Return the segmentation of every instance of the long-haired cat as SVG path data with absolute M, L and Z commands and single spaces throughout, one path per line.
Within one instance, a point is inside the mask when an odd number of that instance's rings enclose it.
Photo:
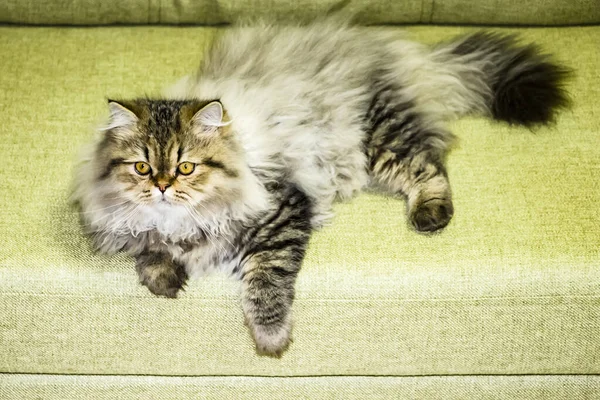
M 181 80 L 168 98 L 109 101 L 110 117 L 89 157 L 79 169 L 75 194 L 81 210 L 82 221 L 96 248 L 105 253 L 124 251 L 132 255 L 141 281 L 155 295 L 175 297 L 188 278 L 212 269 L 222 270 L 242 280 L 242 308 L 259 353 L 279 354 L 289 345 L 294 284 L 312 231 L 328 217 L 334 199 L 350 197 L 370 183 L 406 196 L 409 220 L 418 232 L 431 232 L 447 226 L 454 212 L 444 159 L 454 136 L 444 128 L 443 120 L 468 113 L 478 113 L 513 124 L 530 126 L 552 122 L 556 111 L 568 103 L 562 85 L 568 71 L 530 45 L 522 46 L 512 37 L 481 32 L 430 48 L 404 39 L 395 33 L 322 21 L 308 26 L 258 26 L 227 29 L 210 49 L 197 73 Z

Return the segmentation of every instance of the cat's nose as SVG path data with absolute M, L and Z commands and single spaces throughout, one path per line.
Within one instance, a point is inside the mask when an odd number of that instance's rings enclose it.
M 156 185 L 163 194 L 165 192 L 167 188 L 171 186 L 169 183 L 163 182 L 159 182 L 161 183 L 156 183 Z

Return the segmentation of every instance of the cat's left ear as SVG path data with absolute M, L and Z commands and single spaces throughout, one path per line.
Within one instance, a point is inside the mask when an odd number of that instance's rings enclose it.
M 117 101 L 109 99 L 108 102 L 109 112 L 110 110 L 110 116 L 108 124 L 105 128 L 107 130 L 118 128 L 122 128 L 134 126 L 138 120 L 138 115 L 134 112 L 135 108 L 133 103 L 129 103 L 122 101 Z
M 228 122 L 223 122 L 224 112 L 222 104 L 218 101 L 213 101 L 206 105 L 196 112 L 192 118 L 192 123 L 200 127 L 202 133 L 213 134 L 217 132 L 219 128 L 229 124 Z

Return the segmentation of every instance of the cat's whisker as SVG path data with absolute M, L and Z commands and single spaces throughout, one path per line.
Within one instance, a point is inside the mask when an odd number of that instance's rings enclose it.
M 84 215 L 86 214 L 90 214 L 95 213 L 123 205 L 123 204 L 130 203 L 130 201 L 129 200 L 125 200 L 125 201 L 100 208 L 86 211 L 80 211 L 79 213 Z
M 104 215 L 100 217 L 95 220 L 90 222 L 90 225 L 96 225 L 101 221 L 114 215 L 114 211 L 113 213 L 107 213 Z M 135 208 L 135 205 L 132 204 L 125 207 L 124 208 L 124 212 L 128 213 L 130 211 L 134 208 Z
M 192 207 L 184 203 L 184 207 L 189 215 L 195 223 L 199 225 L 205 233 L 205 235 L 212 243 L 212 235 L 209 228 L 208 224 L 204 221 L 201 218 L 195 211 Z
M 106 214 L 94 221 L 93 220 L 93 225 L 99 222 L 103 219 L 109 217 L 115 216 L 116 213 L 118 218 L 114 220 L 114 225 L 119 226 L 122 224 L 123 220 L 129 218 L 132 211 L 133 211 L 140 206 L 132 203 L 127 205 L 121 210 Z
M 201 203 L 197 203 L 210 215 L 213 216 L 213 215 L 209 209 Z M 234 244 L 228 239 L 226 235 L 225 236 L 224 234 L 220 236 L 227 241 L 231 246 L 233 248 L 235 248 Z M 194 212 L 197 212 L 195 209 Z
M 141 207 L 140 205 L 134 205 L 127 213 L 126 215 L 119 219 L 115 225 L 117 228 L 117 230 L 121 228 L 126 226 L 128 221 L 138 212 Z
M 209 229 L 207 224 L 201 220 L 199 216 L 197 215 L 195 210 L 189 204 L 184 204 L 185 209 L 193 220 L 202 228 L 205 233 L 205 237 L 210 241 L 213 246 L 219 246 L 222 251 L 226 251 L 225 247 L 217 241 L 213 241 L 212 235 Z
M 206 214 L 214 220 L 216 216 L 209 210 L 205 207 L 203 205 L 203 207 L 206 212 Z M 198 211 L 198 210 L 191 206 L 190 205 L 191 210 L 198 218 L 202 218 L 201 214 Z M 207 228 L 210 232 L 214 234 L 215 229 L 216 230 L 218 231 L 218 228 L 212 227 L 209 226 L 206 222 Z

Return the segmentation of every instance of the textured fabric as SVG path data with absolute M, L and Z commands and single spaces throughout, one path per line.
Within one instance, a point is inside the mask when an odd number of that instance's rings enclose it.
M 0 375 L 0 398 L 25 400 L 32 399 L 59 400 L 80 399 L 108 400 L 151 399 L 236 399 L 240 400 L 271 399 L 378 399 L 475 400 L 509 399 L 516 400 L 555 399 L 582 400 L 595 399 L 600 391 L 600 378 L 596 376 L 475 376 L 415 377 L 301 377 L 290 378 L 282 377 L 271 378 L 257 377 L 154 377 L 110 376 L 58 376 L 10 375 Z
M 151 95 L 195 67 L 215 29 L 161 27 L 64 29 L 0 27 L 0 105 L 2 120 L 0 127 L 0 240 L 0 373 L 95 374 L 316 376 L 321 375 L 552 374 L 600 374 L 600 268 L 600 191 L 599 102 L 600 27 L 558 28 L 510 30 L 538 43 L 578 71 L 570 86 L 574 107 L 561 115 L 555 127 L 532 132 L 474 118 L 454 122 L 451 127 L 461 140 L 447 161 L 455 198 L 455 217 L 444 233 L 426 236 L 416 234 L 406 225 L 404 201 L 369 193 L 336 207 L 336 219 L 314 237 L 296 288 L 294 343 L 281 360 L 256 356 L 242 318 L 236 282 L 217 276 L 193 282 L 178 300 L 158 299 L 138 284 L 131 260 L 123 256 L 107 257 L 92 254 L 66 201 L 78 149 L 92 137 L 94 128 L 107 113 L 105 96 Z M 465 32 L 467 28 L 410 28 L 414 38 L 432 43 Z
M 364 0 L 347 2 L 338 0 L 269 0 L 247 1 L 225 0 L 202 1 L 194 0 L 132 0 L 128 1 L 110 0 L 77 0 L 66 2 L 59 0 L 5 0 L 0 3 L 0 22 L 34 24 L 63 24 L 88 25 L 117 23 L 132 24 L 223 24 L 245 19 L 265 18 L 269 20 L 309 20 L 320 17 L 328 12 L 341 9 L 358 18 L 361 22 L 371 24 L 418 23 L 453 23 L 521 25 L 525 24 L 548 25 L 590 24 L 600 22 L 600 7 L 597 0 L 537 0 L 524 3 L 514 0 L 404 0 L 400 1 Z

